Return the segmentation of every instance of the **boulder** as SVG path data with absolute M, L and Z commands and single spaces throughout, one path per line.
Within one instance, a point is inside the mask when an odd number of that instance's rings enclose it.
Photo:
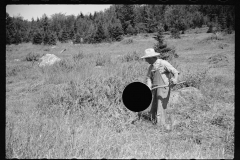
M 53 54 L 47 54 L 42 57 L 40 59 L 41 62 L 39 63 L 39 67 L 43 67 L 47 65 L 52 65 L 57 62 L 61 60 L 60 58 Z

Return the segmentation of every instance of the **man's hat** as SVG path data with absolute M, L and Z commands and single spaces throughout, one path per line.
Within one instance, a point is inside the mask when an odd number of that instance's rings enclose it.
M 154 52 L 156 51 L 152 48 L 147 49 L 145 51 L 145 55 L 141 57 L 141 59 L 153 57 L 156 57 L 160 55 L 160 53 Z

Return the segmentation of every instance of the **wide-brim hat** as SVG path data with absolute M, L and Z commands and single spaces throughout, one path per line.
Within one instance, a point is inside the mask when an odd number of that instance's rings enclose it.
M 153 57 L 156 57 L 160 55 L 160 53 L 155 52 L 155 50 L 153 48 L 149 48 L 145 50 L 145 55 L 141 57 L 141 59 Z

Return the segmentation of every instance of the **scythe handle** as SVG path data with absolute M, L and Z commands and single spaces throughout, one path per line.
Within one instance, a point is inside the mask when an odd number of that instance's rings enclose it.
M 159 88 L 170 87 L 172 84 L 168 85 L 165 85 L 153 87 L 151 90 L 153 90 L 157 88 Z M 181 84 L 186 82 L 187 81 L 184 81 L 174 84 L 175 85 Z

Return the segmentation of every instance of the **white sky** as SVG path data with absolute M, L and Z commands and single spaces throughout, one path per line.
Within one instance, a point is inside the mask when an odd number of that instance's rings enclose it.
M 111 6 L 109 5 L 100 5 L 102 4 L 96 5 L 89 5 L 85 4 L 79 5 L 50 5 L 46 4 L 48 5 L 7 5 L 6 7 L 6 11 L 11 17 L 16 16 L 20 14 L 23 18 L 29 20 L 30 22 L 33 17 L 35 21 L 37 18 L 41 18 L 44 13 L 49 17 L 53 14 L 58 13 L 66 13 L 66 15 L 70 15 L 72 14 L 76 16 L 81 12 L 85 15 L 86 14 L 94 13 L 94 11 L 98 12 L 99 11 L 103 11 Z

